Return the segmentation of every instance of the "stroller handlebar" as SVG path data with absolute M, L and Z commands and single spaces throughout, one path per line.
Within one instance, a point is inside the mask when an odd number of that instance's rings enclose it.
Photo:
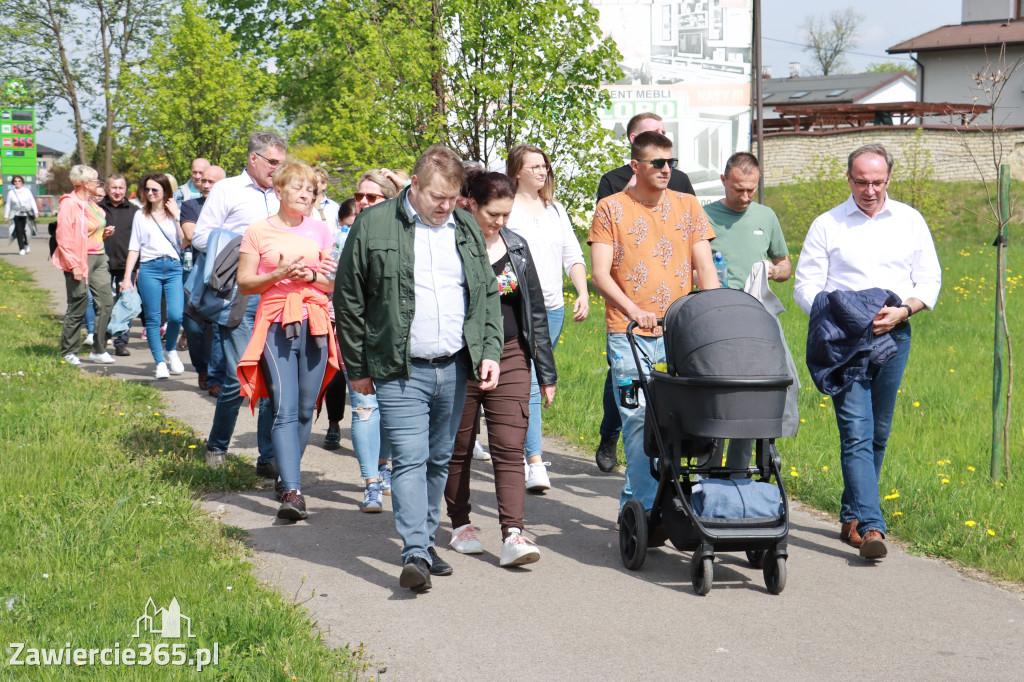
M 639 326 L 636 322 L 631 320 L 628 325 L 626 331 L 627 335 L 632 335 L 635 329 Z M 664 322 L 664 317 L 656 318 L 656 326 L 663 326 Z

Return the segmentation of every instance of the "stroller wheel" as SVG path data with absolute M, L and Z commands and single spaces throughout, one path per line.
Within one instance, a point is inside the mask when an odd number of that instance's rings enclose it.
M 747 550 L 746 553 L 747 560 L 752 568 L 762 568 L 766 554 L 766 550 Z
M 787 576 L 786 561 L 786 557 L 782 556 L 765 557 L 764 561 L 763 572 L 766 587 L 769 592 L 776 595 L 781 593 L 785 588 Z
M 647 515 L 642 504 L 636 500 L 629 500 L 622 510 L 619 523 L 619 539 L 620 553 L 624 566 L 630 570 L 638 570 L 644 563 L 648 546 L 648 532 Z
M 696 593 L 703 596 L 710 592 L 713 582 L 713 556 L 707 556 L 701 557 L 700 552 L 694 552 L 691 561 L 691 582 Z

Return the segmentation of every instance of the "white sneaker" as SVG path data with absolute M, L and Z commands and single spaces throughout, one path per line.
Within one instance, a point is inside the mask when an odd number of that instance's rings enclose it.
M 90 333 L 86 335 L 83 346 L 84 345 L 88 346 L 94 343 L 94 334 Z
M 532 492 L 542 492 L 547 490 L 551 487 L 549 478 L 546 467 L 550 466 L 550 462 L 539 462 L 537 463 L 529 463 L 528 466 L 526 480 L 526 489 Z
M 481 461 L 491 461 L 491 456 L 487 450 L 485 450 L 479 440 L 477 440 L 474 447 L 473 452 L 473 459 Z
M 31 251 L 31 247 L 27 245 L 25 251 L 25 253 L 30 253 Z
M 80 366 L 81 362 L 78 357 L 74 354 L 69 354 L 62 357 L 64 363 L 74 366 Z
M 159 380 L 160 379 L 168 379 L 170 376 L 166 362 L 159 362 L 156 367 L 155 378 Z
M 24 249 L 20 249 L 19 254 L 19 255 L 23 256 L 26 255 L 26 250 Z
M 532 541 L 524 537 L 516 528 L 510 530 L 510 535 L 503 541 L 499 565 L 503 567 L 515 567 L 537 562 L 540 558 L 539 550 Z
M 185 370 L 184 366 L 180 359 L 176 350 L 169 351 L 165 351 L 165 357 L 171 374 L 178 375 L 183 374 Z
M 114 357 L 113 359 L 108 352 L 104 352 L 100 355 L 91 351 L 89 357 L 92 362 L 103 364 L 111 364 L 115 363 Z
M 458 528 L 453 529 L 453 535 L 449 544 L 451 548 L 457 552 L 464 554 L 479 554 L 483 552 L 483 546 L 478 538 L 477 533 L 480 529 L 470 524 L 466 524 Z

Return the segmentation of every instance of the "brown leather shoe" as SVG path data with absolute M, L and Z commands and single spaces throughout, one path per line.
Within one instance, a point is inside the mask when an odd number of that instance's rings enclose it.
M 873 529 L 866 532 L 862 537 L 862 543 L 860 547 L 860 556 L 867 559 L 875 560 L 879 560 L 887 556 L 887 548 L 883 540 L 884 536 L 878 531 Z
M 862 543 L 862 538 L 857 530 L 858 520 L 853 520 L 842 524 L 840 536 L 841 541 L 854 547 L 861 547 Z
M 217 398 L 221 391 L 221 385 L 214 385 L 208 388 L 208 392 L 211 397 Z
M 205 391 L 209 389 L 209 386 L 207 380 L 209 375 L 205 374 L 198 374 L 198 385 L 199 389 Z

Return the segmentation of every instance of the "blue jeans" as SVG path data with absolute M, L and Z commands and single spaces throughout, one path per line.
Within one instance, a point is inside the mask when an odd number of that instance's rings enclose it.
M 217 399 L 213 421 L 207 442 L 207 450 L 223 453 L 228 449 L 237 419 L 239 409 L 244 399 L 240 392 L 240 382 L 237 375 L 238 363 L 249 342 L 259 301 L 259 296 L 249 296 L 248 304 L 242 322 L 234 328 L 217 325 L 220 343 L 224 359 L 225 373 L 221 391 Z M 271 436 L 273 417 L 268 401 L 260 400 L 257 429 L 257 436 L 259 456 L 258 463 L 263 464 L 274 459 L 274 450 Z
M 841 444 L 841 464 L 844 481 L 840 517 L 841 522 L 858 521 L 858 532 L 862 535 L 871 529 L 886 534 L 886 525 L 880 509 L 879 480 L 887 442 L 891 429 L 895 403 L 911 347 L 911 331 L 908 327 L 890 333 L 897 346 L 897 354 L 881 368 L 873 379 L 857 381 L 833 398 Z
M 651 511 L 657 489 L 657 480 L 650 474 L 650 461 L 643 447 L 646 410 L 645 399 L 642 392 L 638 391 L 639 408 L 627 408 L 617 404 L 622 424 L 622 434 L 626 465 L 626 477 L 620 500 L 620 510 L 630 498 L 639 500 L 647 511 Z M 639 349 L 648 355 L 640 355 L 645 375 L 649 375 L 654 364 L 667 362 L 663 337 L 651 337 L 635 335 L 635 340 Z M 608 333 L 608 357 L 614 357 L 616 353 L 621 353 L 629 369 L 628 379 L 638 378 L 632 352 L 625 333 Z M 620 378 L 613 367 L 613 380 L 617 386 Z
M 181 264 L 177 259 L 166 256 L 143 262 L 139 267 L 137 285 L 145 313 L 147 341 L 155 362 L 159 364 L 165 361 L 164 352 L 174 350 L 177 342 L 182 322 L 184 299 Z M 160 329 L 161 325 L 161 298 L 166 300 L 167 326 L 163 346 L 161 347 Z
M 187 339 L 190 359 L 197 374 L 202 375 L 207 375 L 207 382 L 210 386 L 223 384 L 223 354 L 219 341 L 219 325 L 213 324 L 207 321 L 199 322 L 186 315 L 183 318 L 183 325 Z M 212 327 L 211 342 L 207 349 L 205 332 L 207 327 Z
M 366 479 L 377 478 L 380 463 L 390 458 L 387 442 L 382 436 L 381 417 L 376 395 L 365 395 L 354 392 L 349 382 L 348 385 L 352 413 L 351 424 L 351 435 L 354 449 L 360 468 L 361 478 Z
M 318 346 L 315 338 L 309 334 L 308 320 L 303 320 L 298 338 L 288 339 L 285 331 L 278 322 L 270 325 L 261 360 L 261 369 L 270 397 L 270 411 L 273 416 L 272 439 L 282 482 L 286 490 L 300 490 L 300 463 L 311 433 L 312 422 L 328 359 L 328 348 Z
M 401 555 L 403 563 L 415 556 L 431 563 L 427 548 L 434 545 L 434 538 L 440 519 L 440 509 L 447 480 L 448 468 L 465 401 L 468 370 L 463 355 L 441 366 L 412 362 L 409 379 L 375 380 L 383 435 L 392 453 L 392 503 L 396 529 L 404 542 Z
M 542 418 L 541 413 L 542 403 L 539 385 L 534 366 L 531 370 L 530 400 L 529 405 L 530 414 L 525 447 L 525 451 L 527 458 L 543 454 L 542 433 Z M 548 326 L 553 351 L 557 345 L 564 321 L 565 309 L 562 307 L 557 309 L 547 311 Z
M 95 324 L 96 316 L 93 297 L 91 291 L 87 290 L 87 306 L 85 314 L 85 323 L 87 334 L 94 334 L 95 330 Z

